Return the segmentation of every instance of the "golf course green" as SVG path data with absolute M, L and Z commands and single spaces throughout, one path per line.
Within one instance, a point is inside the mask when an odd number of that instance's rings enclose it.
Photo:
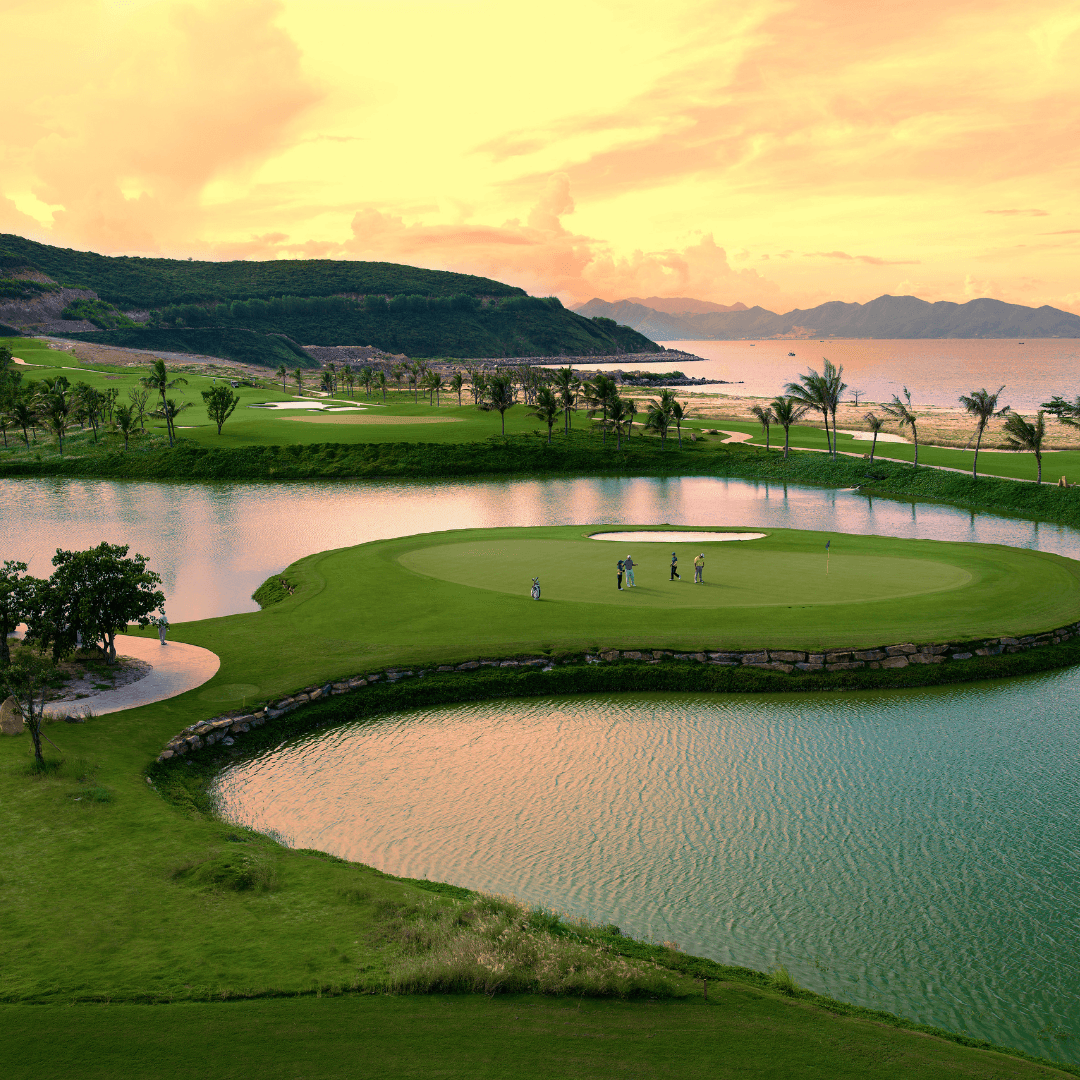
M 578 652 L 599 649 L 846 648 L 909 642 L 929 643 L 1040 633 L 1080 619 L 1080 564 L 1053 554 L 1001 546 L 775 529 L 758 539 L 732 542 L 614 544 L 591 538 L 602 526 L 562 526 L 438 532 L 380 541 L 306 556 L 282 572 L 295 591 L 262 611 L 184 625 L 176 636 L 215 651 L 222 659 L 221 672 L 199 694 L 208 704 L 251 703 L 312 683 L 385 667 L 458 663 L 480 657 L 507 657 L 539 650 Z M 615 562 L 629 553 L 635 558 L 637 586 L 619 592 Z M 693 584 L 693 556 L 705 552 L 705 584 Z M 670 581 L 669 566 L 672 549 L 679 551 L 682 580 Z M 530 600 L 532 577 L 540 577 L 541 600 Z

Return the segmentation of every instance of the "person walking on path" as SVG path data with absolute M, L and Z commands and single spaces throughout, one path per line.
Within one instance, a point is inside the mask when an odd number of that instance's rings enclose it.
M 678 560 L 677 553 L 673 551 L 671 561 L 670 580 L 673 581 L 677 579 L 681 581 L 681 576 L 678 572 Z
M 619 591 L 622 591 L 624 585 L 622 585 L 625 566 L 624 562 L 621 558 L 617 564 L 617 586 Z
M 635 587 L 634 568 L 634 563 L 631 556 L 629 554 L 624 561 L 626 577 L 626 583 L 627 587 Z
M 694 583 L 703 583 L 704 554 L 700 553 L 694 560 L 695 575 L 694 579 Z
M 160 617 L 156 620 L 158 628 L 160 644 L 163 646 L 167 644 L 166 639 L 166 635 L 168 630 L 169 624 L 164 612 L 162 610 Z

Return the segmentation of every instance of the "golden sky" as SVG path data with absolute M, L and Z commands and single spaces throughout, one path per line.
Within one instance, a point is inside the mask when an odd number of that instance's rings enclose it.
M 979 296 L 1080 310 L 1078 177 L 1080 89 L 1080 8 L 1074 0 L 906 0 L 668 1 L 550 0 L 538 6 L 491 0 L 0 0 L 0 40 L 4 40 L 4 120 L 0 127 L 0 230 L 103 253 L 261 259 L 306 256 L 379 259 L 486 274 L 568 302 L 653 295 L 684 296 L 784 310 L 831 300 L 866 301 L 885 292 L 959 301 Z

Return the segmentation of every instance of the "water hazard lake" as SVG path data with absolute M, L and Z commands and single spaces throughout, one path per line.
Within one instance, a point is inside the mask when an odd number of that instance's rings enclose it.
M 386 870 L 503 892 L 719 959 L 763 969 L 783 961 L 803 986 L 1065 1060 L 1080 1060 L 1080 776 L 1080 672 L 1074 670 L 1018 680 L 924 691 L 766 696 L 641 695 L 491 703 L 397 715 L 321 733 L 237 765 L 222 778 L 223 812 L 303 846 L 320 847 Z M 384 537 L 438 529 L 527 524 L 604 523 L 788 527 L 1012 544 L 1080 557 L 1080 533 L 1065 528 L 839 492 L 703 478 L 610 478 L 214 485 L 71 481 L 0 482 L 0 532 L 6 557 L 25 559 L 42 575 L 54 549 L 107 541 L 131 543 L 163 575 L 172 623 L 255 608 L 249 594 L 265 577 L 307 553 Z

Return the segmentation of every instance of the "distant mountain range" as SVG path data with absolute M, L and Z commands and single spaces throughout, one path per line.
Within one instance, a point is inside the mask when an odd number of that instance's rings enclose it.
M 636 298 L 610 303 L 596 298 L 573 309 L 588 317 L 603 316 L 630 327 L 653 340 L 728 340 L 781 338 L 878 338 L 882 339 L 957 338 L 1080 338 L 1080 317 L 1046 305 L 1034 308 L 981 297 L 963 304 L 944 301 L 931 303 L 912 296 L 884 295 L 865 304 L 834 301 L 815 307 L 778 314 L 757 306 L 748 308 L 740 304 L 730 308 L 687 299 Z M 673 311 L 678 305 L 698 305 Z

